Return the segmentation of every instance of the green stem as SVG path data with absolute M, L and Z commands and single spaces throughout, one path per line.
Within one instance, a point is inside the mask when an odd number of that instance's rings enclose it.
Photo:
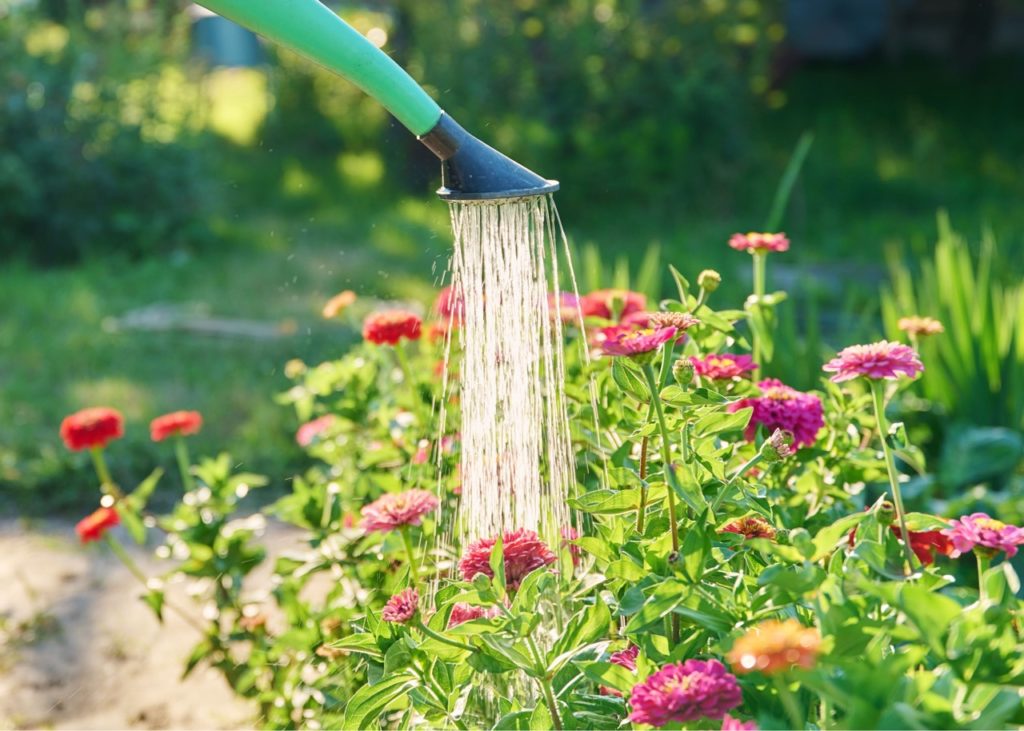
M 93 447 L 89 450 L 99 480 L 101 484 L 101 490 L 112 495 L 117 499 L 121 499 L 123 495 L 112 479 L 111 474 L 108 467 L 101 447 Z
M 403 525 L 400 530 L 407 555 L 409 563 L 410 585 L 415 586 L 419 573 L 419 569 L 415 555 L 415 551 L 409 531 L 408 526 Z
M 657 418 L 661 435 L 661 450 L 665 473 L 671 488 L 667 491 L 668 499 L 671 539 L 673 551 L 678 552 L 679 546 L 678 526 L 674 491 L 676 480 L 670 454 L 670 438 L 653 370 L 650 364 L 643 364 L 643 370 L 652 394 L 652 400 Z
M 983 606 L 987 603 L 988 598 L 985 586 L 984 574 L 988 569 L 991 563 L 991 557 L 983 556 L 976 548 L 975 552 L 977 563 L 979 591 L 979 604 Z
M 759 452 L 752 458 L 742 465 L 729 477 L 712 504 L 711 509 L 712 514 L 716 513 L 722 501 L 732 485 L 734 481 L 758 464 L 764 456 Z
M 643 365 L 643 370 L 652 394 L 652 403 L 655 409 L 661 435 L 661 450 L 665 473 L 669 484 L 667 492 L 671 538 L 673 553 L 678 554 L 679 550 L 679 539 L 678 522 L 676 513 L 675 492 L 677 485 L 674 469 L 672 465 L 670 451 L 670 438 L 660 398 L 660 393 L 651 364 L 647 363 Z M 671 636 L 673 645 L 677 645 L 680 637 L 680 626 L 679 615 L 672 613 L 671 618 Z
M 187 445 L 184 437 L 179 434 L 175 439 L 175 452 L 179 470 L 181 474 L 183 487 L 186 492 L 194 491 L 195 485 L 191 470 L 191 463 Z
M 459 649 L 471 652 L 475 652 L 475 648 L 470 645 L 453 640 L 442 635 L 429 628 L 421 619 L 417 619 L 417 627 L 424 634 L 432 639 Z
M 643 436 L 641 444 L 641 453 L 639 469 L 639 476 L 641 481 L 640 488 L 640 496 L 637 511 L 636 530 L 638 534 L 642 535 L 644 531 L 647 495 L 647 489 L 645 484 L 647 469 L 647 463 L 649 440 L 648 436 Z
M 405 380 L 410 386 L 415 387 L 416 382 L 413 376 L 405 346 L 404 341 L 400 340 L 394 345 L 394 351 Z
M 766 285 L 766 263 L 767 255 L 762 252 L 752 252 L 754 301 L 753 307 L 758 314 L 762 306 Z M 759 333 L 753 328 L 751 332 L 752 340 L 752 353 L 754 364 L 757 369 L 753 375 L 756 379 L 761 368 L 762 348 Z
M 910 535 L 906 526 L 905 511 L 893 454 L 887 440 L 889 426 L 884 412 L 885 408 L 882 380 L 872 379 L 870 381 L 877 424 L 885 458 L 888 476 L 901 533 L 901 539 L 909 568 L 913 573 L 917 569 L 915 557 L 910 546 Z
M 805 724 L 803 720 L 797 700 L 783 678 L 776 674 L 772 679 L 793 729 L 801 730 L 805 728 Z
M 564 728 L 558 710 L 552 687 L 547 672 L 543 657 L 532 636 L 528 635 L 526 638 L 527 644 L 537 663 L 536 668 L 537 680 L 542 689 L 554 728 L 560 731 Z

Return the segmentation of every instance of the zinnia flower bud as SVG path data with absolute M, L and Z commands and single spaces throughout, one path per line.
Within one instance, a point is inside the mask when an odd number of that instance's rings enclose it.
M 700 272 L 697 279 L 698 286 L 709 293 L 716 291 L 720 286 L 722 279 L 720 273 L 715 270 L 707 269 Z
M 692 361 L 689 357 L 683 357 L 675 361 L 672 368 L 673 376 L 678 385 L 685 389 L 692 384 L 696 369 Z
M 771 435 L 762 445 L 760 452 L 763 460 L 768 463 L 773 463 L 781 461 L 792 455 L 794 452 L 792 446 L 794 438 L 792 433 L 780 429 L 776 429 Z

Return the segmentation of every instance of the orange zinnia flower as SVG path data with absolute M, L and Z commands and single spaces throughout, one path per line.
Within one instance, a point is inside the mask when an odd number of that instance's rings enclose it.
M 806 669 L 814 667 L 821 640 L 820 634 L 816 628 L 807 628 L 794 618 L 783 621 L 769 620 L 756 625 L 734 643 L 727 659 L 736 673 L 747 673 L 758 671 L 768 675 L 798 667 Z

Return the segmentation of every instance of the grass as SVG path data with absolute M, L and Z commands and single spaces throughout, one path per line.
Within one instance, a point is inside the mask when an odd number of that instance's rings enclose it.
M 228 192 L 217 227 L 225 244 L 198 257 L 179 251 L 144 261 L 95 260 L 69 270 L 40 271 L 12 265 L 0 275 L 0 483 L 4 496 L 22 510 L 82 509 L 94 500 L 85 458 L 65 452 L 56 434 L 62 416 L 78 408 L 105 403 L 125 411 L 129 434 L 111 453 L 115 475 L 129 485 L 158 461 L 171 468 L 171 454 L 148 442 L 147 420 L 170 409 L 199 408 L 208 423 L 194 445 L 196 452 L 229 449 L 246 468 L 269 473 L 278 483 L 303 465 L 293 442 L 294 416 L 272 399 L 288 385 L 281 368 L 292 357 L 314 362 L 341 352 L 357 334 L 352 327 L 323 322 L 317 313 L 326 297 L 349 287 L 365 298 L 412 298 L 426 303 L 445 264 L 450 235 L 445 207 L 428 195 L 397 195 L 385 187 L 388 177 L 377 154 L 343 155 L 334 160 L 314 161 L 257 149 L 228 152 L 223 165 L 223 189 Z M 711 266 L 726 276 L 719 302 L 739 302 L 749 289 L 749 261 L 724 246 L 732 232 L 762 227 L 775 186 L 796 139 L 809 129 L 816 137 L 783 225 L 794 241 L 792 252 L 772 262 L 769 278 L 801 295 L 788 312 L 793 333 L 820 317 L 828 341 L 878 331 L 877 287 L 886 248 L 896 245 L 921 254 L 932 246 L 935 209 L 947 208 L 957 228 L 969 233 L 988 222 L 1009 252 L 1021 247 L 1024 228 L 1024 128 L 1017 124 L 1024 111 L 1012 68 L 997 68 L 968 83 L 913 64 L 902 67 L 804 69 L 787 85 L 788 103 L 778 111 L 763 110 L 753 125 L 760 135 L 731 195 L 655 206 L 638 185 L 624 180 L 622 205 L 611 208 L 563 206 L 563 218 L 576 245 L 596 244 L 610 269 L 620 255 L 636 269 L 649 242 L 661 242 L 663 257 L 689 276 Z M 280 337 L 261 339 L 110 328 L 111 322 L 134 310 L 159 303 L 204 306 L 211 316 L 255 320 L 281 330 Z

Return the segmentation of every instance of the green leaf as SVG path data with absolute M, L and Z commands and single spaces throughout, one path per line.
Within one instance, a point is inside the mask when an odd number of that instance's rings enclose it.
M 555 644 L 548 656 L 556 656 L 574 648 L 589 644 L 607 636 L 611 620 L 611 616 L 608 608 L 599 596 L 595 596 L 593 604 L 585 608 L 571 618 L 561 636 Z M 549 673 L 554 671 L 549 666 Z
M 633 634 L 660 620 L 671 612 L 683 602 L 688 592 L 687 588 L 679 582 L 670 580 L 662 583 L 648 598 L 639 612 L 632 617 L 625 628 L 625 634 Z
M 577 663 L 586 677 L 601 686 L 617 690 L 627 695 L 637 683 L 637 675 L 622 666 L 614 663 L 590 661 Z
M 123 503 L 118 506 L 117 511 L 122 523 L 129 534 L 135 542 L 140 545 L 144 544 L 146 539 L 146 528 L 136 511 L 132 509 L 129 505 Z
M 631 559 L 623 558 L 609 564 L 605 573 L 608 578 L 623 579 L 630 582 L 638 581 L 644 578 L 647 574 L 644 568 L 636 563 Z
M 618 514 L 636 510 L 639 504 L 640 491 L 638 487 L 625 490 L 595 490 L 569 500 L 569 505 L 581 511 L 593 514 Z
M 675 282 L 679 296 L 679 301 L 683 303 L 687 303 L 687 297 L 689 289 L 689 284 L 687 280 L 674 266 L 670 264 L 669 269 Z
M 493 573 L 493 583 L 503 592 L 506 586 L 504 563 L 503 540 L 499 534 L 489 556 L 489 564 Z
M 843 517 L 817 533 L 813 542 L 815 550 L 812 560 L 819 561 L 831 553 L 836 547 L 840 540 L 846 540 L 849 533 L 862 522 L 869 517 L 870 513 L 865 511 Z
M 750 406 L 731 413 L 715 411 L 699 419 L 694 425 L 693 434 L 698 437 L 705 437 L 728 431 L 742 430 L 746 427 L 753 410 Z
M 375 636 L 370 633 L 360 633 L 351 635 L 329 644 L 330 647 L 349 652 L 366 655 L 375 659 L 381 659 L 382 655 Z
M 136 513 L 144 509 L 150 497 L 164 473 L 161 468 L 156 468 L 149 476 L 142 481 L 130 495 L 124 501 L 129 503 Z
M 155 590 L 149 590 L 142 597 L 146 604 L 152 608 L 159 621 L 162 623 L 163 621 L 162 611 L 164 606 L 165 596 L 163 591 Z
M 649 388 L 646 383 L 635 370 L 625 365 L 625 359 L 621 358 L 612 358 L 612 377 L 619 388 L 628 393 L 645 402 L 649 401 L 651 396 Z
M 407 694 L 410 690 L 418 685 L 416 677 L 408 674 L 399 674 L 384 679 L 376 684 L 363 686 L 354 693 L 346 706 L 341 728 L 345 731 L 359 731 L 376 725 L 377 718 L 391 703 Z
M 962 613 L 963 609 L 956 601 L 944 595 L 914 584 L 908 583 L 903 585 L 898 596 L 900 608 L 916 628 L 934 653 L 940 657 L 944 657 L 945 636 L 952 621 Z

